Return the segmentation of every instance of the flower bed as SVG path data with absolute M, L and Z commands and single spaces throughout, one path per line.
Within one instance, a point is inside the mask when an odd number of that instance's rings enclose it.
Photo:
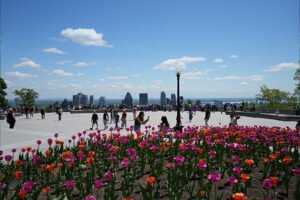
M 50 148 L 42 152 L 39 148 L 41 141 L 37 141 L 37 148 L 29 147 L 22 149 L 18 159 L 13 157 L 16 150 L 12 150 L 12 155 L 0 155 L 0 199 L 62 199 L 66 197 L 70 199 L 179 199 L 276 199 L 300 199 L 300 172 L 299 151 L 300 139 L 297 131 L 286 128 L 272 127 L 213 127 L 208 129 L 204 127 L 186 127 L 182 133 L 170 131 L 166 134 L 156 131 L 155 127 L 147 126 L 144 133 L 133 134 L 132 129 L 127 129 L 127 136 L 122 136 L 115 130 L 104 134 L 99 131 L 92 133 L 83 132 L 73 136 L 65 145 L 56 133 L 53 139 L 49 138 L 47 142 Z

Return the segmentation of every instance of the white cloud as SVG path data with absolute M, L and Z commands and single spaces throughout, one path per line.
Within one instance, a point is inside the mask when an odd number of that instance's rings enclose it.
M 239 84 L 241 85 L 248 85 L 249 83 L 245 81 L 244 81 Z
M 96 62 L 89 62 L 91 63 L 83 62 L 82 61 L 80 62 L 75 63 L 71 66 L 78 67 L 86 67 L 87 66 L 96 64 Z
M 60 61 L 55 64 L 57 64 L 61 65 L 70 64 L 73 62 L 69 60 L 64 60 L 66 61 Z
M 140 77 L 140 74 L 132 74 L 131 77 Z
M 219 58 L 216 58 L 216 60 L 215 58 L 213 62 L 216 63 L 223 63 L 223 59 Z
M 104 70 L 108 71 L 112 71 L 112 68 L 108 67 Z
M 40 68 L 41 66 L 41 65 L 36 63 L 32 60 L 28 58 L 21 58 L 21 60 L 20 58 L 21 62 L 17 64 L 13 65 L 13 67 L 20 68 L 18 67 L 23 67 L 36 68 Z
M 211 69 L 207 69 L 203 71 L 197 71 L 187 72 L 182 74 L 182 78 L 188 80 L 197 80 L 201 79 L 201 78 L 209 73 L 209 72 L 214 70 L 213 68 Z
M 97 46 L 108 47 L 112 47 L 112 45 L 106 44 L 108 43 L 104 40 L 103 39 L 103 35 L 102 33 L 98 33 L 93 29 L 88 29 L 80 28 L 76 29 L 68 28 L 66 29 L 61 31 L 61 35 L 66 38 L 69 39 L 75 43 L 77 43 L 84 46 Z
M 5 72 L 5 74 L 8 78 L 9 77 L 20 79 L 26 79 L 33 78 L 37 77 L 37 75 L 33 75 L 19 72 L 20 71 L 15 71 L 17 72 Z
M 273 66 L 267 67 L 269 68 L 264 71 L 275 72 L 279 72 L 284 70 L 295 69 L 299 68 L 299 64 L 297 63 L 280 63 L 280 64 Z
M 55 48 L 49 48 L 47 49 L 43 49 L 43 51 L 47 53 L 60 54 L 65 54 L 65 52 L 59 49 Z
M 75 75 L 80 76 L 85 76 L 85 73 L 78 73 Z
M 113 80 L 121 80 L 128 79 L 128 76 L 109 76 L 107 77 L 106 78 L 106 79 Z
M 226 65 L 222 65 L 219 67 L 223 69 L 229 67 Z
M 264 76 L 258 75 L 244 76 L 240 76 L 231 75 L 227 76 L 214 78 L 217 80 L 243 80 L 258 81 L 262 81 L 264 78 Z
M 249 80 L 254 81 L 262 81 L 264 78 L 264 76 L 258 75 L 252 75 L 248 77 Z
M 229 57 L 232 58 L 238 58 L 238 55 L 233 54 Z
M 72 83 L 68 85 L 71 87 L 80 88 L 82 86 L 78 84 L 74 84 Z
M 183 69 L 185 69 L 187 64 L 191 63 L 200 62 L 206 61 L 206 58 L 200 57 L 181 57 L 183 58 L 174 59 L 170 59 L 166 60 L 154 67 L 154 69 L 170 70 L 174 70 L 178 68 Z
M 73 76 L 73 73 L 65 72 L 64 70 L 58 69 L 53 70 L 50 74 L 50 75 L 65 76 Z
M 104 78 L 99 78 L 98 80 L 102 82 L 106 81 L 105 80 Z

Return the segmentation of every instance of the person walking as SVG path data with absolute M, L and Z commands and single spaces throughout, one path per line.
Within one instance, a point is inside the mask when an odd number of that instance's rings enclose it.
M 106 110 L 105 109 L 103 116 L 104 130 L 108 128 L 107 124 L 109 120 L 109 116 Z
M 115 129 L 118 128 L 119 119 L 120 117 L 117 110 L 115 110 L 114 113 L 115 127 Z
M 35 107 L 31 107 L 29 110 L 29 118 L 33 118 L 34 108 Z
M 240 117 L 236 114 L 235 109 L 234 107 L 231 107 L 230 122 L 229 126 L 236 125 L 237 125 L 237 119 Z
M 29 114 L 29 110 L 27 106 L 24 108 L 25 115 L 27 120 L 28 118 L 29 120 L 28 112 Z
M 141 111 L 134 121 L 134 130 L 135 132 L 140 131 L 141 127 L 142 124 L 146 124 L 149 120 L 150 117 L 148 115 L 148 117 L 145 121 L 144 118 L 144 113 L 145 112 Z
M 124 109 L 122 114 L 121 121 L 121 128 L 124 128 L 124 126 L 126 130 L 127 126 L 127 114 L 125 110 Z
M 61 108 L 59 107 L 57 108 L 58 120 L 61 121 L 62 112 L 63 112 Z
M 114 119 L 114 111 L 112 107 L 110 110 L 110 123 L 112 123 Z
M 210 112 L 210 107 L 208 104 L 205 108 L 205 119 L 204 117 L 205 122 L 205 126 L 208 127 L 208 122 L 210 118 L 211 110 Z
M 191 122 L 193 117 L 193 113 L 191 108 L 189 108 L 189 122 Z
M 95 111 L 94 112 L 91 119 L 92 125 L 93 126 L 89 129 L 93 130 L 94 125 L 96 124 L 96 131 L 98 128 L 98 116 Z
M 41 108 L 40 112 L 41 114 L 41 119 L 45 119 L 45 112 L 44 108 Z
M 14 116 L 13 109 L 11 108 L 9 108 L 7 115 L 7 123 L 11 126 L 8 128 L 13 129 L 16 121 L 15 114 Z

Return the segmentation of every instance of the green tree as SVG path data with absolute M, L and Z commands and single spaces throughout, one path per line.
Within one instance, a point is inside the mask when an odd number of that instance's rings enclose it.
M 7 89 L 7 85 L 2 77 L 1 79 L 0 77 L 0 106 L 1 108 L 6 106 L 8 105 L 8 101 L 5 96 L 8 94 L 3 90 Z
M 296 82 L 296 86 L 294 92 L 296 96 L 300 96 L 300 68 L 299 66 L 295 73 L 294 78 L 294 79 Z
M 39 94 L 35 91 L 33 89 L 23 88 L 20 90 L 16 90 L 14 91 L 14 95 L 16 96 L 15 100 L 18 105 L 21 105 L 27 107 L 32 107 L 34 105 L 35 101 L 39 96 Z
M 272 89 L 269 88 L 265 85 L 263 85 L 260 89 L 260 93 L 256 95 L 256 98 L 265 100 L 270 102 L 271 103 L 280 103 L 283 99 L 289 100 L 290 94 L 289 92 L 283 91 L 279 89 L 274 88 Z

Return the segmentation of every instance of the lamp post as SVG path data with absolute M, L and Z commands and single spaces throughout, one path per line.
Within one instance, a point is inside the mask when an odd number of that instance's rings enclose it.
M 183 126 L 181 124 L 180 108 L 180 79 L 181 71 L 179 67 L 176 68 L 177 85 L 177 113 L 176 122 L 175 131 L 180 130 L 178 131 L 182 132 L 182 128 Z

